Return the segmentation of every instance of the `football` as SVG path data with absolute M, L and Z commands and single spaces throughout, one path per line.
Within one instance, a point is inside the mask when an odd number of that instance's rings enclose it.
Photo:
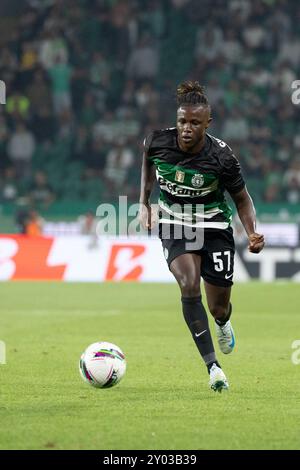
M 125 356 L 120 348 L 114 344 L 107 342 L 97 342 L 88 346 L 81 356 L 79 363 L 79 368 L 80 374 L 84 381 L 97 388 L 108 388 L 113 386 L 120 382 L 126 371 L 126 361 Z

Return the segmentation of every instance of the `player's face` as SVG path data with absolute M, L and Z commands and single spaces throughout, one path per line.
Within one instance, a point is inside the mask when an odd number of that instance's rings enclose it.
M 177 111 L 177 125 L 179 145 L 183 151 L 196 152 L 202 149 L 205 139 L 205 133 L 212 119 L 210 116 L 210 108 L 207 106 L 202 106 L 192 105 L 190 106 L 180 106 Z

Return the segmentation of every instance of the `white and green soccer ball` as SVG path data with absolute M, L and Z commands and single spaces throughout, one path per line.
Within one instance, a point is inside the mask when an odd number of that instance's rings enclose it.
M 126 371 L 126 361 L 125 356 L 120 348 L 114 344 L 107 342 L 97 342 L 88 346 L 81 356 L 79 363 L 79 368 L 80 374 L 84 381 L 97 388 L 108 388 L 113 386 L 120 382 Z

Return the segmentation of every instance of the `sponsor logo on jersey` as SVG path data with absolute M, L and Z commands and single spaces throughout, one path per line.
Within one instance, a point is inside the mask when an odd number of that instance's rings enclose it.
M 166 191 L 173 195 L 182 196 L 196 197 L 200 196 L 205 195 L 216 189 L 214 186 L 218 184 L 217 183 L 213 186 L 208 188 L 200 189 L 187 188 L 179 186 L 175 183 L 172 183 L 168 181 L 164 178 L 159 176 L 158 179 L 158 184 L 160 185 L 161 189 Z
M 183 171 L 177 170 L 175 176 L 175 181 L 180 182 L 178 183 L 183 183 L 184 181 L 185 175 Z
M 201 196 L 202 194 L 202 190 L 191 189 L 187 188 L 182 188 L 175 183 L 173 183 L 169 182 L 162 177 L 158 177 L 158 184 L 160 185 L 161 189 L 163 189 L 171 194 L 181 196 L 188 196 L 192 197 Z
M 204 183 L 204 178 L 202 174 L 195 174 L 192 178 L 191 182 L 192 184 L 195 188 L 200 188 Z

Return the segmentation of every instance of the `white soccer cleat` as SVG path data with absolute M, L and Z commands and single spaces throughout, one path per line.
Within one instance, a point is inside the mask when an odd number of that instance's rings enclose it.
M 220 349 L 224 354 L 228 354 L 231 353 L 235 345 L 235 338 L 233 329 L 230 320 L 228 320 L 225 325 L 221 326 L 216 323 L 215 322 L 216 328 L 216 333 Z
M 220 367 L 219 367 L 215 364 L 214 363 L 210 370 L 210 376 L 209 385 L 212 390 L 217 391 L 220 393 L 224 390 L 228 390 L 229 386 L 228 382 L 224 373 Z

